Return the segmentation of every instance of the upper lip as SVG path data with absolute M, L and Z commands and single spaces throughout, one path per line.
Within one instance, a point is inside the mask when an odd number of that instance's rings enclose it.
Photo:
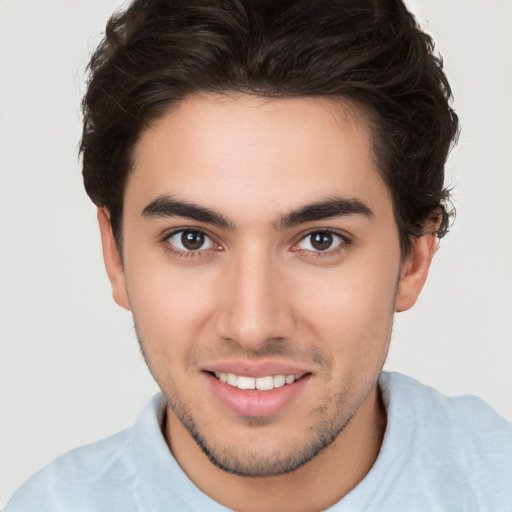
M 276 361 L 246 361 L 227 361 L 208 364 L 201 368 L 202 371 L 217 373 L 231 373 L 240 376 L 244 376 L 257 378 L 266 376 L 289 375 L 301 376 L 311 372 L 306 368 L 297 365 Z

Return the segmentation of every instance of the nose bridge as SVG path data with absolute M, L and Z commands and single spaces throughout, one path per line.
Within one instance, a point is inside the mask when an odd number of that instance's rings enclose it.
M 293 323 L 290 306 L 287 302 L 280 283 L 278 264 L 273 257 L 270 250 L 252 245 L 244 249 L 230 262 L 224 286 L 224 296 L 217 317 L 217 328 L 221 337 L 232 340 L 248 349 L 256 350 L 270 341 L 289 337 Z

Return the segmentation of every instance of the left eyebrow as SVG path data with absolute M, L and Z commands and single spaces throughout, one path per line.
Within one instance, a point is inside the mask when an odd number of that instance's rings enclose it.
M 167 195 L 162 195 L 146 206 L 142 211 L 142 216 L 148 218 L 182 217 L 201 222 L 207 223 L 227 229 L 234 229 L 233 224 L 226 218 L 222 215 L 202 206 L 192 204 L 188 202 L 175 199 Z
M 371 219 L 374 217 L 374 213 L 369 206 L 359 199 L 355 198 L 332 198 L 325 201 L 309 204 L 292 211 L 282 217 L 275 226 L 276 229 L 283 229 L 293 227 L 303 223 L 308 222 L 343 216 L 360 215 Z

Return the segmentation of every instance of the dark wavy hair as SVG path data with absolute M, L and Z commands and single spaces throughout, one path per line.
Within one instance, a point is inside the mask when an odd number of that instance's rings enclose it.
M 374 151 L 380 173 L 391 193 L 403 256 L 409 252 L 413 238 L 423 234 L 432 221 L 439 222 L 437 237 L 442 237 L 448 229 L 451 212 L 448 190 L 444 186 L 444 165 L 449 151 L 458 134 L 458 118 L 450 106 L 451 89 L 442 69 L 442 59 L 435 55 L 432 38 L 424 33 L 400 0 L 135 0 L 125 11 L 112 16 L 107 25 L 105 37 L 90 60 L 88 89 L 83 101 L 84 124 L 81 145 L 85 189 L 94 203 L 108 210 L 116 240 L 120 245 L 124 188 L 131 168 L 133 149 L 143 130 L 167 111 L 171 105 L 196 92 L 229 93 L 238 92 L 272 98 L 318 96 L 352 101 L 363 106 L 368 115 L 372 131 Z

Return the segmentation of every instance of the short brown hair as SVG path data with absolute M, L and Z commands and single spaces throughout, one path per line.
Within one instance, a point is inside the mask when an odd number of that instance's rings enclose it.
M 458 133 L 458 118 L 450 106 L 451 90 L 443 71 L 441 59 L 434 54 L 432 39 L 422 31 L 400 0 L 135 0 L 126 11 L 115 15 L 108 21 L 105 38 L 91 58 L 89 84 L 83 103 L 84 123 L 81 147 L 85 188 L 93 202 L 108 209 L 116 239 L 120 245 L 124 188 L 130 168 L 133 148 L 144 128 L 164 114 L 171 105 L 196 92 L 240 92 L 268 97 L 317 96 L 354 100 L 373 113 L 374 148 L 380 172 L 391 193 L 403 254 L 409 251 L 412 237 L 423 234 L 427 220 L 440 220 L 437 236 L 442 237 L 449 227 L 449 192 L 444 186 L 444 167 L 448 152 Z

